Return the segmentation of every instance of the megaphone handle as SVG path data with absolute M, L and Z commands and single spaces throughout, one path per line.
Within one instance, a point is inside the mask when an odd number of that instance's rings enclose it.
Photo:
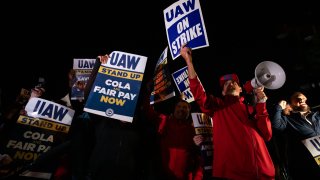
M 265 87 L 259 87 L 261 88 L 257 88 L 254 90 L 255 102 L 260 103 L 264 103 L 266 102 L 268 98 L 267 97 L 263 91 L 263 88 Z

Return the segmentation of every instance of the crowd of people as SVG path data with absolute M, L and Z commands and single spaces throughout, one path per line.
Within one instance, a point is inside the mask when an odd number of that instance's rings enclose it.
M 213 152 L 212 171 L 209 175 L 204 173 L 204 160 L 200 153 L 200 148 L 204 139 L 202 135 L 196 135 L 190 115 L 193 107 L 187 102 L 175 96 L 171 113 L 165 113 L 151 105 L 149 101 L 150 91 L 143 93 L 137 104 L 137 109 L 132 123 L 106 117 L 83 111 L 84 106 L 101 64 L 105 64 L 109 60 L 109 55 L 98 56 L 86 86 L 80 85 L 84 92 L 84 101 L 65 99 L 66 98 L 50 99 L 45 96 L 46 88 L 38 86 L 31 90 L 30 95 L 22 100 L 18 99 L 12 106 L 6 108 L 1 117 L 1 124 L 0 134 L 1 146 L 5 146 L 6 136 L 11 131 L 20 115 L 25 115 L 24 107 L 30 98 L 36 97 L 45 98 L 74 109 L 75 113 L 69 133 L 64 142 L 48 151 L 40 158 L 23 170 L 50 163 L 55 165 L 51 179 L 96 180 L 102 179 L 155 180 L 187 180 L 232 179 L 237 180 L 308 179 L 320 179 L 320 170 L 316 160 L 301 141 L 310 138 L 320 136 L 320 118 L 319 109 L 312 111 L 306 102 L 308 97 L 301 92 L 295 92 L 289 100 L 279 100 L 278 104 L 268 107 L 267 102 L 268 98 L 264 91 L 264 87 L 258 87 L 249 92 L 245 92 L 240 82 L 238 75 L 233 72 L 224 75 L 219 78 L 222 96 L 212 94 L 206 92 L 199 79 L 193 63 L 197 63 L 198 59 L 193 59 L 192 49 L 185 45 L 183 45 L 180 53 L 187 66 L 190 89 L 200 110 L 212 118 Z M 7 179 L 27 179 L 18 175 L 23 172 L 13 163 L 14 159 L 7 154 L 0 153 L 0 178 Z M 255 102 L 251 103 L 245 98 L 244 93 L 250 93 L 254 98 Z M 151 83 L 146 83 L 153 78 L 144 80 L 143 88 L 150 90 Z M 280 147 L 279 142 L 271 143 L 274 137 L 284 137 Z M 70 71 L 68 77 L 70 82 L 74 77 L 74 71 Z M 10 168 L 14 169 L 11 174 L 7 174 Z M 68 83 L 70 90 L 73 83 Z

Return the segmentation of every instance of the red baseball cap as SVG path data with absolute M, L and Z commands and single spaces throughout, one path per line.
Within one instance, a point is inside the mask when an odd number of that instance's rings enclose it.
M 229 80 L 233 80 L 237 82 L 238 84 L 239 85 L 240 85 L 238 76 L 237 75 L 233 73 L 234 74 L 228 74 L 221 76 L 219 80 L 221 88 L 222 87 L 223 87 L 225 82 Z

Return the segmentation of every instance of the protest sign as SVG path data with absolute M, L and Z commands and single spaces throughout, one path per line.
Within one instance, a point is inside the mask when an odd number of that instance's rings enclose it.
M 84 108 L 84 111 L 103 116 L 123 121 L 132 122 L 138 98 L 146 64 L 147 60 L 147 57 L 139 55 L 123 52 L 117 51 L 113 51 L 110 56 L 106 64 L 102 64 L 99 69 L 97 76 L 94 82 Z
M 188 43 L 188 47 L 193 48 L 191 49 L 196 49 L 209 46 L 209 43 L 203 18 L 199 0 L 180 0 L 168 7 L 164 11 L 164 18 L 167 38 L 172 58 L 174 61 L 180 54 L 180 50 L 182 45 Z

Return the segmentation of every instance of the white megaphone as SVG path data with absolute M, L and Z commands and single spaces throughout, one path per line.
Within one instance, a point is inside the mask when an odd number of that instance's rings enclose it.
M 244 88 L 248 93 L 253 91 L 252 90 L 259 87 L 264 87 L 268 89 L 277 89 L 283 86 L 284 82 L 285 84 L 286 77 L 285 73 L 281 66 L 274 62 L 270 61 L 263 61 L 256 66 L 255 71 L 255 77 L 251 81 L 247 81 L 244 86 Z

